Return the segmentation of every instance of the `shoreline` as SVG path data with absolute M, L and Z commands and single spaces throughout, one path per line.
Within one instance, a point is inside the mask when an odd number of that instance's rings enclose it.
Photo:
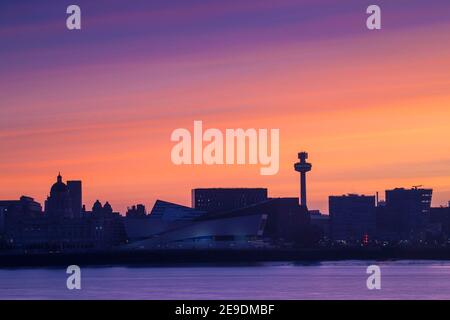
M 280 261 L 290 262 L 359 260 L 363 261 L 368 260 L 450 260 L 450 248 L 416 248 L 412 249 L 398 248 L 341 248 L 337 249 L 283 249 L 239 250 L 181 249 L 123 252 L 125 251 L 109 251 L 82 253 L 38 253 L 28 254 L 0 253 L 0 268 L 17 267 L 44 267 L 76 265 L 91 266 L 152 265 L 176 266 L 190 264 L 200 264 L 204 263 L 211 264 L 236 264 L 274 262 Z

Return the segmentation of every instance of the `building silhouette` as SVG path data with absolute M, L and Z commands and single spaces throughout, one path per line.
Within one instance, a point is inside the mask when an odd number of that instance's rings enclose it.
M 376 225 L 375 196 L 367 196 L 363 195 L 349 194 L 350 195 L 336 196 L 329 196 L 329 207 L 331 226 L 331 236 L 333 240 L 354 241 L 363 241 L 364 236 L 371 240 L 375 235 Z
M 30 197 L 24 196 L 17 200 L 0 200 L 0 249 L 28 252 L 85 252 L 120 247 L 125 250 L 143 249 L 186 248 L 276 248 L 333 245 L 337 242 L 351 245 L 363 243 L 390 245 L 405 244 L 418 245 L 427 244 L 446 245 L 450 236 L 450 207 L 431 208 L 432 190 L 418 187 L 386 190 L 385 201 L 377 201 L 379 197 L 353 194 L 329 197 L 329 215 L 323 215 L 317 210 L 307 210 L 306 174 L 313 167 L 307 161 L 307 152 L 299 152 L 299 161 L 293 166 L 300 175 L 300 197 L 269 198 L 267 188 L 199 188 L 191 190 L 192 202 L 191 207 L 160 200 L 156 201 L 150 213 L 140 204 L 129 207 L 124 218 L 107 202 L 95 201 L 90 212 L 83 203 L 82 181 L 71 180 L 64 183 L 60 173 L 51 187 L 43 211 L 40 204 Z
M 427 238 L 430 239 L 430 238 L 438 243 L 445 243 L 450 237 L 450 206 L 448 207 L 441 207 L 431 208 L 430 211 L 429 222 L 427 230 Z
M 382 227 L 388 231 L 392 235 L 399 240 L 415 240 L 423 238 L 429 217 L 432 197 L 432 189 L 426 189 L 414 187 L 413 189 L 398 188 L 390 190 L 386 190 L 386 196 L 384 209 L 380 211 L 383 216 L 384 214 L 384 222 Z
M 17 234 L 22 238 L 23 228 L 24 225 L 29 225 L 29 222 L 43 216 L 41 205 L 32 198 L 27 196 L 23 196 L 18 200 L 6 200 L 0 201 L 0 248 L 5 249 L 15 245 L 14 240 L 8 236 L 12 234 Z M 33 226 L 29 231 L 33 232 L 33 228 L 38 228 L 37 226 Z
M 252 248 L 261 246 L 290 244 L 298 246 L 310 244 L 312 239 L 309 222 L 309 216 L 306 208 L 299 205 L 298 198 L 274 198 L 236 208 L 223 212 L 223 206 L 218 206 L 218 211 L 203 211 L 173 203 L 157 200 L 149 216 L 142 218 L 126 218 L 125 225 L 130 242 L 127 248 L 136 249 L 182 248 L 186 249 L 201 248 Z M 214 192 L 222 193 L 224 189 L 214 188 L 204 192 L 214 197 Z M 216 198 L 221 198 L 223 194 L 221 194 Z
M 191 194 L 192 196 L 192 207 L 198 210 L 209 212 L 224 212 L 258 203 L 267 200 L 267 188 L 198 188 L 192 190 Z
M 312 227 L 314 228 L 319 240 L 329 240 L 330 238 L 330 216 L 325 214 L 323 214 L 318 210 L 309 210 L 310 221 Z
M 63 183 L 61 174 L 58 174 L 56 182 L 51 186 L 50 193 L 45 202 L 45 214 L 49 217 L 58 219 L 59 218 L 73 218 L 72 203 L 67 185 Z
M 103 206 L 98 200 L 94 205 L 92 211 L 83 210 L 80 202 L 82 198 L 81 181 L 72 181 L 65 184 L 60 173 L 51 188 L 45 204 L 44 212 L 41 206 L 31 198 L 23 196 L 18 200 L 12 201 L 0 201 L 0 219 L 2 224 L 0 228 L 0 246 L 17 250 L 23 250 L 27 252 L 40 251 L 62 252 L 106 249 L 124 243 L 126 239 L 123 223 L 123 219 L 118 212 L 114 212 L 108 201 Z
M 126 217 L 129 218 L 143 218 L 147 216 L 147 214 L 145 206 L 142 204 L 137 204 L 127 208 Z
M 71 203 L 72 216 L 75 217 L 81 217 L 82 213 L 82 182 L 80 181 L 67 181 L 67 186 Z
M 299 154 L 298 152 L 298 158 L 300 161 L 294 164 L 294 170 L 300 173 L 300 204 L 305 207 L 307 207 L 307 201 L 306 180 L 306 173 L 312 170 L 312 165 L 309 163 L 305 161 L 308 157 L 308 153 L 304 152 L 300 152 Z

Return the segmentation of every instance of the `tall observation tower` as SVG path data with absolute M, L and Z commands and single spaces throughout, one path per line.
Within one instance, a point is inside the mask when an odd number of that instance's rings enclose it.
M 306 192 L 306 173 L 310 171 L 312 169 L 312 165 L 305 160 L 309 157 L 307 152 L 299 152 L 298 155 L 299 162 L 295 163 L 294 167 L 296 172 L 300 172 L 300 205 L 307 207 Z

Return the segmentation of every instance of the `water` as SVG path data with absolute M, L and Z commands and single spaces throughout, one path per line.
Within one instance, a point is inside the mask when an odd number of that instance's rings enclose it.
M 191 300 L 202 299 L 450 299 L 450 261 L 402 261 L 392 262 L 345 261 L 341 262 L 325 262 L 305 264 L 287 263 L 269 263 L 240 266 L 194 266 L 172 267 L 98 267 L 82 268 L 82 290 L 67 290 L 66 285 L 67 276 L 64 268 L 0 269 L 0 299 L 187 299 Z M 381 268 L 381 290 L 368 290 L 366 286 L 366 267 L 371 264 L 378 264 Z

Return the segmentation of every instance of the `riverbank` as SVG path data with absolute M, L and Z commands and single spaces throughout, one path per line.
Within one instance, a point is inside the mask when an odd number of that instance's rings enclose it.
M 65 266 L 73 264 L 88 266 L 115 265 L 179 265 L 195 263 L 249 263 L 269 261 L 328 261 L 351 260 L 450 260 L 450 248 L 338 248 L 336 249 L 289 249 L 231 250 L 175 250 L 131 251 L 111 251 L 80 253 L 40 253 L 28 254 L 6 253 L 0 254 L 0 267 L 51 266 Z

